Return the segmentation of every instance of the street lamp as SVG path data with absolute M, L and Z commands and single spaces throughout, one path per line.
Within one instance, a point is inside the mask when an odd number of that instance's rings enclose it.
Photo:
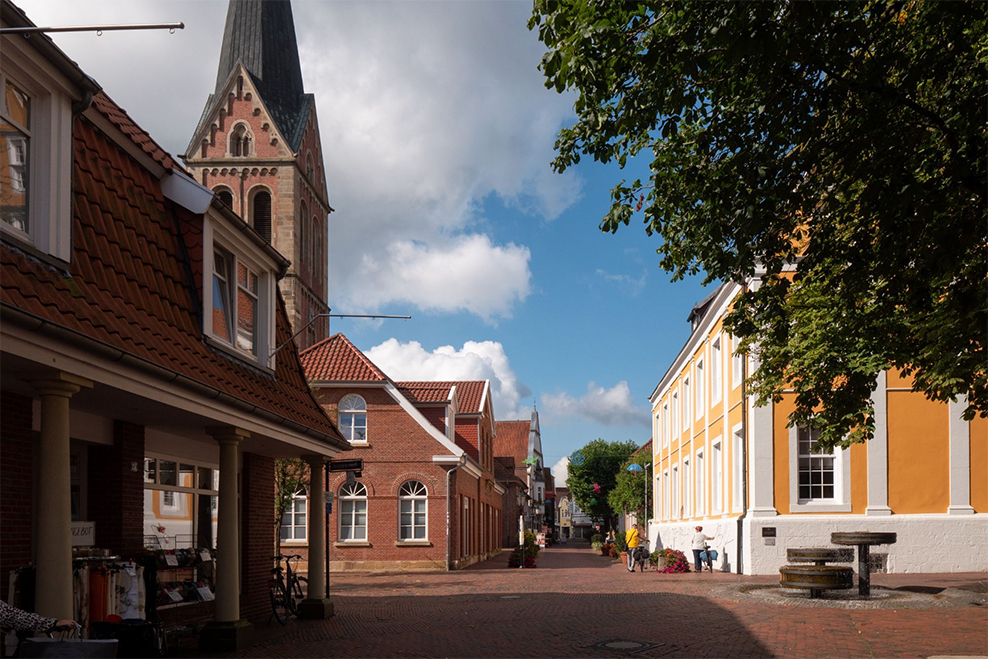
M 646 478 L 644 479 L 645 485 L 645 497 L 644 514 L 646 529 L 648 522 L 648 484 L 649 480 L 647 477 L 647 470 L 651 465 L 650 461 L 643 466 L 637 463 L 632 463 L 627 467 L 627 471 L 634 473 L 641 472 L 645 472 Z

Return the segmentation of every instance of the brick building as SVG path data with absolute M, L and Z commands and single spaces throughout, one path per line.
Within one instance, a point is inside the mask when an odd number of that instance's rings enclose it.
M 2 201 L 0 213 L 0 586 L 7 595 L 11 569 L 37 566 L 32 609 L 59 619 L 98 615 L 75 608 L 78 580 L 99 556 L 73 556 L 73 545 L 91 544 L 158 574 L 145 596 L 149 606 L 156 602 L 165 626 L 208 622 L 201 638 L 204 647 L 233 649 L 249 642 L 251 621 L 269 616 L 268 580 L 274 539 L 273 463 L 277 457 L 307 457 L 320 475 L 322 461 L 350 448 L 309 391 L 294 344 L 275 354 L 274 347 L 288 341 L 292 331 L 278 284 L 290 263 L 208 189 L 194 180 L 45 35 L 2 35 L 0 152 L 18 137 L 34 176 L 21 180 L 27 194 Z M 330 613 L 321 577 L 311 577 L 307 613 L 313 616 Z M 5 0 L 0 3 L 0 21 L 4 27 L 32 27 L 27 15 Z M 4 186 L 13 174 L 9 159 L 0 174 Z M 26 598 L 27 580 L 15 591 Z
M 526 477 L 529 467 L 527 463 L 530 421 L 497 421 L 494 447 L 495 459 L 495 471 L 498 481 L 505 489 L 503 500 L 503 535 L 506 547 L 517 547 L 519 543 L 519 529 L 524 526 L 525 512 L 530 498 Z
M 450 382 L 394 382 L 340 333 L 305 350 L 301 356 L 310 385 L 327 415 L 342 424 L 341 431 L 354 450 L 348 457 L 364 459 L 362 478 L 348 484 L 344 474 L 333 474 L 325 489 L 336 497 L 328 521 L 331 570 L 440 570 L 461 568 L 501 552 L 503 486 L 494 479 L 494 414 L 489 381 Z M 282 532 L 283 548 L 306 555 L 311 532 L 288 525 Z
M 280 286 L 291 323 L 301 349 L 326 336 L 328 319 L 317 315 L 328 313 L 328 219 L 330 208 L 314 95 L 305 94 L 290 1 L 230 0 L 214 91 L 210 94 L 183 160 L 198 182 L 210 189 L 291 262 Z

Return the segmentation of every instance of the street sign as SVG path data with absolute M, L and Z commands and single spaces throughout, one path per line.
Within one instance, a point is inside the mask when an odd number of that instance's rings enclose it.
M 330 460 L 328 468 L 330 472 L 358 471 L 362 471 L 363 467 L 363 459 L 341 459 L 339 460 Z

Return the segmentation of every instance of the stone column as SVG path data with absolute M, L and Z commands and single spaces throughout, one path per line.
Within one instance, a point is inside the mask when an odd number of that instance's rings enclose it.
M 887 516 L 893 514 L 888 505 L 888 413 L 887 373 L 883 371 L 877 377 L 876 388 L 871 397 L 874 408 L 874 437 L 867 443 L 868 491 L 868 503 L 864 514 L 874 516 Z
M 63 373 L 58 373 L 52 377 L 32 382 L 41 397 L 40 421 L 41 429 L 39 464 L 39 489 L 37 515 L 37 547 L 36 610 L 39 614 L 60 619 L 73 619 L 73 586 L 71 544 L 71 520 L 69 399 L 83 387 L 91 388 L 92 382 Z
M 970 515 L 976 513 L 971 505 L 970 490 L 971 467 L 970 462 L 970 424 L 961 417 L 967 405 L 967 396 L 959 396 L 957 401 L 948 402 L 949 426 L 949 434 L 950 500 L 947 513 L 953 515 Z
M 215 605 L 214 621 L 206 625 L 200 636 L 200 649 L 230 651 L 247 647 L 252 641 L 252 627 L 248 621 L 240 619 L 240 566 L 239 543 L 240 535 L 238 493 L 239 447 L 241 441 L 250 436 L 247 431 L 230 426 L 208 429 L 209 434 L 220 444 L 220 450 Z
M 305 457 L 310 469 L 310 478 L 308 488 L 308 541 L 309 545 L 308 566 L 308 590 L 306 598 L 299 604 L 299 617 L 324 619 L 333 616 L 333 605 L 326 597 L 326 583 L 325 562 L 326 556 L 325 533 L 325 488 L 324 467 L 327 457 L 320 455 L 309 455 Z

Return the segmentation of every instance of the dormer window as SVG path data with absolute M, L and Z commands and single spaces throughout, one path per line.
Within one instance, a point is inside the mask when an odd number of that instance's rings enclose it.
M 232 130 L 230 140 L 230 155 L 233 157 L 246 157 L 251 155 L 251 137 L 248 129 L 246 125 L 242 123 L 238 123 Z
M 213 262 L 214 268 L 212 305 L 213 331 L 216 336 L 233 345 L 238 349 L 250 355 L 257 354 L 256 329 L 258 310 L 258 275 L 227 251 L 220 249 L 215 249 Z M 236 270 L 236 278 L 232 275 Z
M 0 202 L 0 218 L 4 223 L 22 233 L 29 234 L 29 166 L 31 133 L 30 128 L 31 100 L 29 95 L 8 79 L 4 79 L 4 94 L 0 108 Z

